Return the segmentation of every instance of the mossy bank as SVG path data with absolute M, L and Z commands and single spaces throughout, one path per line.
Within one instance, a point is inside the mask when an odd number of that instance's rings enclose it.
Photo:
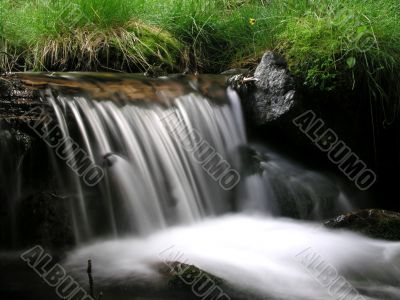
M 0 4 L 0 70 L 6 71 L 44 70 L 53 71 L 119 71 L 140 72 L 159 67 L 167 72 L 197 71 L 205 73 L 216 73 L 232 67 L 250 67 L 256 64 L 266 50 L 274 50 L 285 55 L 292 72 L 308 87 L 329 91 L 333 89 L 352 90 L 356 85 L 366 84 L 373 97 L 382 96 L 387 100 L 398 93 L 397 75 L 400 67 L 400 3 L 395 0 L 247 0 L 200 1 L 196 0 L 168 0 L 164 1 L 150 0 L 30 0 L 26 1 L 4 0 Z

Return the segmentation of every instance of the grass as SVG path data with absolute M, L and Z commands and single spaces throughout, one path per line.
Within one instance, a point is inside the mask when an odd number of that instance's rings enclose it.
M 274 50 L 282 53 L 287 59 L 291 70 L 307 87 L 327 91 L 337 89 L 352 89 L 366 82 L 373 97 L 389 98 L 398 97 L 400 90 L 397 78 L 400 66 L 400 2 L 394 0 L 165 0 L 1 0 L 0 39 L 0 70 L 92 70 L 145 71 L 154 67 L 160 67 L 169 71 L 182 71 L 188 67 L 204 72 L 219 72 L 232 67 L 246 67 L 255 65 L 265 50 Z M 252 24 L 249 19 L 256 19 Z
M 227 58 L 220 62 L 218 57 L 227 50 L 233 53 L 233 49 L 220 49 L 232 45 L 232 37 L 224 37 L 221 31 L 229 24 L 225 21 L 234 21 L 227 16 L 233 10 L 254 1 L 236 0 L 201 1 L 197 0 L 167 0 L 163 1 L 147 0 L 45 0 L 28 1 L 2 0 L 1 4 L 2 14 L 0 35 L 3 42 L 3 60 L 8 62 L 0 65 L 1 69 L 48 70 L 87 70 L 110 69 L 133 71 L 143 71 L 155 65 L 177 70 L 189 60 L 190 52 L 196 56 L 196 62 L 205 69 L 213 67 L 212 71 L 224 68 L 229 62 Z M 216 13 L 222 11 L 223 17 Z M 214 62 L 219 62 L 215 68 Z
M 13 65 L 24 70 L 96 70 L 101 69 L 134 71 L 146 69 L 152 64 L 165 63 L 169 66 L 173 66 L 181 47 L 180 42 L 168 32 L 159 27 L 150 25 L 137 18 L 132 18 L 129 1 L 82 0 L 64 1 L 21 1 L 17 2 L 5 0 L 5 11 L 3 21 L 3 38 L 6 42 L 7 52 L 11 51 L 12 56 L 8 55 L 8 59 L 14 62 L 8 62 L 6 66 Z
M 324 89 L 334 89 L 338 85 L 342 86 L 351 83 L 354 87 L 357 79 L 366 78 L 371 80 L 371 84 L 383 74 L 388 75 L 400 67 L 400 2 L 391 0 L 383 1 L 353 0 L 333 0 L 329 1 L 309 1 L 308 5 L 301 1 L 293 3 L 291 9 L 302 12 L 285 19 L 285 28 L 278 35 L 279 42 L 278 47 L 287 56 L 292 68 L 296 73 L 304 78 L 307 85 Z

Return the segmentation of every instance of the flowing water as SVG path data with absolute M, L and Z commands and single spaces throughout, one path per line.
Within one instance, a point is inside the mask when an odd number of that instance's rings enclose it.
M 322 228 L 316 223 L 280 218 L 286 216 L 310 220 L 320 220 L 351 209 L 351 203 L 335 179 L 303 167 L 262 146 L 248 145 L 239 99 L 232 90 L 217 89 L 216 97 L 206 93 L 191 79 L 185 79 L 183 93 L 167 93 L 162 89 L 151 92 L 154 99 L 148 99 L 146 95 L 134 101 L 117 96 L 94 99 L 86 93 L 76 94 L 66 93 L 51 86 L 42 90 L 42 98 L 49 104 L 52 120 L 43 124 L 43 137 L 63 140 L 61 148 L 49 147 L 48 153 L 53 175 L 57 178 L 59 192 L 68 197 L 68 212 L 75 241 L 78 246 L 68 254 L 64 264 L 76 277 L 85 282 L 83 267 L 89 258 L 94 261 L 96 284 L 100 286 L 129 285 L 144 282 L 155 284 L 163 279 L 158 266 L 168 260 L 185 261 L 223 279 L 230 285 L 251 295 L 249 299 L 357 299 L 395 299 L 400 293 L 400 244 L 373 240 L 346 232 L 333 232 Z M 337 276 L 341 275 L 350 286 L 346 295 L 340 294 L 324 282 L 319 282 L 313 266 L 301 254 L 309 251 L 320 258 Z M 84 176 L 78 176 L 83 157 L 98 169 L 101 181 L 89 185 Z M 165 79 L 158 79 L 163 85 L 176 84 Z M 143 89 L 148 88 L 148 82 L 143 82 Z M 174 250 L 182 255 L 174 257 Z M 19 196 L 16 190 L 11 197 Z
M 400 294 L 400 243 L 395 243 L 373 240 L 350 233 L 329 231 L 318 225 L 285 219 L 269 218 L 237 214 L 206 220 L 190 226 L 182 226 L 168 229 L 143 239 L 136 238 L 99 242 L 77 250 L 71 253 L 65 264 L 75 274 L 85 281 L 82 269 L 89 257 L 95 262 L 97 283 L 101 286 L 124 284 L 128 286 L 133 283 L 151 282 L 155 285 L 162 280 L 159 269 L 163 262 L 178 260 L 184 263 L 192 264 L 225 280 L 239 291 L 248 291 L 247 299 L 358 299 L 396 300 Z M 227 291 L 228 296 L 234 299 L 239 293 Z M 344 279 L 338 280 L 339 274 Z
M 232 192 L 219 186 L 208 173 L 224 172 L 219 157 L 235 165 L 237 147 L 245 142 L 244 129 L 237 121 L 239 98 L 230 97 L 231 104 L 216 104 L 209 101 L 194 89 L 190 93 L 167 100 L 165 105 L 150 103 L 120 104 L 114 101 L 93 101 L 84 97 L 61 95 L 54 97 L 50 90 L 45 95 L 53 109 L 56 123 L 60 129 L 64 140 L 70 139 L 65 144 L 65 148 L 69 149 L 68 161 L 78 162 L 81 158 L 73 152 L 73 141 L 78 141 L 92 162 L 103 168 L 105 177 L 95 186 L 88 189 L 83 181 L 71 172 L 69 178 L 65 178 L 65 162 L 57 159 L 58 153 L 53 151 L 54 168 L 62 183 L 69 182 L 64 192 L 75 195 L 76 199 L 72 210 L 74 231 L 77 241 L 86 241 L 99 235 L 98 228 L 101 222 L 102 231 L 115 237 L 127 234 L 148 234 L 175 224 L 188 224 L 204 217 L 229 211 Z M 207 161 L 216 161 L 208 167 L 204 167 Z M 210 147 L 205 149 L 206 142 Z M 53 125 L 47 131 L 53 130 Z

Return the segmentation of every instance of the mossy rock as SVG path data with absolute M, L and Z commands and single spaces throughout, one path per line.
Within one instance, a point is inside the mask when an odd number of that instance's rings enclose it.
M 202 277 L 204 279 L 208 279 L 215 283 L 215 284 L 220 285 L 224 283 L 224 281 L 218 277 L 215 276 L 193 265 L 177 262 L 168 262 L 160 271 L 168 276 L 168 287 L 173 288 L 186 288 L 191 286 L 190 282 L 194 283 Z
M 395 241 L 400 241 L 400 213 L 390 211 L 374 209 L 369 209 L 367 210 L 361 210 L 344 214 L 325 222 L 324 225 L 329 228 L 338 229 L 346 229 L 361 233 L 373 238 Z

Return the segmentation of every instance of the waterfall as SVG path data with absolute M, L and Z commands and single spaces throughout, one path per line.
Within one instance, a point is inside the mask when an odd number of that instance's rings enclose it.
M 115 79 L 85 75 L 81 78 L 71 74 L 45 77 L 50 82 L 38 89 L 44 106 L 36 106 L 30 113 L 35 117 L 26 119 L 29 135 L 1 129 L 0 162 L 3 168 L 0 174 L 0 196 L 7 200 L 0 206 L 0 214 L 6 209 L 9 215 L 0 219 L 0 224 L 10 229 L 6 237 L 0 236 L 2 243 L 12 237 L 13 246 L 31 236 L 19 233 L 21 224 L 51 235 L 37 241 L 34 235 L 33 242 L 46 244 L 50 238 L 59 239 L 64 247 L 64 232 L 70 232 L 76 244 L 60 263 L 84 286 L 88 275 L 82 271 L 88 260 L 93 259 L 96 284 L 111 295 L 121 293 L 130 300 L 133 293 L 153 294 L 143 290 L 143 286 L 158 287 L 165 278 L 162 269 L 165 263 L 190 263 L 222 279 L 231 293 L 229 299 L 355 299 L 398 300 L 400 243 L 373 240 L 353 233 L 328 230 L 306 220 L 321 220 L 353 208 L 335 177 L 311 170 L 288 159 L 267 147 L 248 143 L 239 99 L 235 92 L 206 81 L 202 86 L 194 78 L 167 79 L 140 79 L 121 76 L 122 82 L 115 83 Z M 34 194 L 44 173 L 47 179 L 42 185 L 49 189 L 50 197 Z M 164 289 L 154 292 L 155 297 L 164 298 Z M 282 216 L 303 219 L 299 221 L 278 218 Z M 41 224 L 41 217 L 49 218 L 51 222 Z M 26 215 L 34 219 L 32 224 L 25 220 Z M 33 152 L 31 142 L 36 145 Z
M 233 91 L 227 91 L 225 103 L 217 103 L 208 99 L 195 89 L 183 95 L 166 98 L 161 94 L 159 101 L 148 101 L 124 102 L 113 99 L 96 101 L 82 95 L 78 96 L 59 93 L 49 89 L 42 93 L 42 97 L 51 105 L 52 120 L 46 119 L 43 137 L 47 140 L 57 139 L 57 148 L 49 142 L 53 149 L 50 154 L 59 183 L 65 194 L 70 195 L 71 220 L 77 242 L 88 240 L 99 235 L 119 236 L 132 233 L 142 235 L 148 234 L 175 224 L 187 224 L 207 216 L 219 214 L 230 210 L 234 195 L 230 186 L 240 176 L 236 170 L 238 163 L 238 147 L 246 142 L 239 100 Z M 88 162 L 95 167 L 102 178 L 92 186 L 82 174 L 80 165 Z
M 238 198 L 238 210 L 250 212 L 253 211 L 261 211 L 276 216 L 283 216 L 305 220 L 323 220 L 353 209 L 352 204 L 335 178 L 329 177 L 313 170 L 308 169 L 270 149 L 264 146 L 258 145 L 254 145 L 246 149 L 247 162 L 250 158 L 253 162 L 250 166 L 252 173 L 242 177 L 241 194 Z
M 56 238 L 77 244 L 100 238 L 114 238 L 134 235 L 145 236 L 174 225 L 190 224 L 207 217 L 233 212 L 296 217 L 302 219 L 323 219 L 351 209 L 346 197 L 334 180 L 298 165 L 267 148 L 248 144 L 245 129 L 240 100 L 235 92 L 208 78 L 204 80 L 187 77 L 154 79 L 124 76 L 115 83 L 117 77 L 64 74 L 41 77 L 37 75 L 27 76 L 30 81 L 49 82 L 39 88 L 42 107 L 36 106 L 28 113 L 35 117 L 27 122 L 33 139 L 43 144 L 30 154 L 37 163 L 27 176 L 29 183 L 33 174 L 38 175 L 38 182 L 45 181 L 45 188 L 51 187 L 49 195 L 34 196 L 35 190 L 23 182 L 21 169 L 31 169 L 23 161 L 24 155 L 10 159 L 17 146 L 5 139 L 6 145 L 0 149 L 0 158 L 8 168 L 0 174 L 10 217 L 4 221 L 10 229 L 8 236 L 15 240 L 10 242 L 15 247 L 39 222 L 39 236 L 45 240 Z M 23 214 L 30 216 L 39 204 L 41 212 L 26 223 Z M 42 212 L 45 216 L 55 215 L 55 221 L 40 220 Z M 20 234 L 19 222 L 26 230 Z M 53 236 L 48 233 L 48 228 L 54 228 Z

